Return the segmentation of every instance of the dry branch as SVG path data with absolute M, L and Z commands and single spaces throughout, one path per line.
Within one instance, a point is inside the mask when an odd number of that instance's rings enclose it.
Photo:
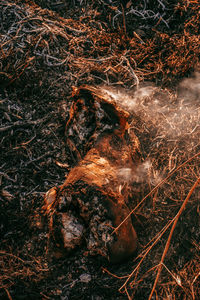
M 192 194 L 200 182 L 200 177 L 199 177 L 191 188 L 180 209 L 174 219 L 172 227 L 166 243 L 165 248 L 162 255 L 160 263 L 158 267 L 156 278 L 154 282 L 154 283 L 153 287 L 149 296 L 149 300 L 153 298 L 152 297 L 156 288 L 156 286 L 158 282 L 162 268 L 164 260 L 169 248 L 171 239 L 177 223 L 179 219 L 189 200 Z

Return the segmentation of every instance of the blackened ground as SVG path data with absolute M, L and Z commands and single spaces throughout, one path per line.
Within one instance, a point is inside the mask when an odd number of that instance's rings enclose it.
M 127 17 L 127 28 L 131 38 L 128 42 L 120 31 L 122 20 L 121 15 L 114 19 L 118 25 L 112 22 L 117 13 L 116 9 L 103 6 L 102 1 L 88 1 L 87 6 L 79 6 L 77 1 L 71 1 L 71 6 L 64 16 L 73 20 L 67 23 L 58 15 L 47 10 L 43 11 L 32 1 L 4 1 L 0 4 L 1 40 L 0 103 L 1 123 L 0 132 L 1 136 L 0 177 L 1 188 L 0 197 L 0 233 L 1 237 L 0 262 L 0 299 L 92 299 L 96 300 L 111 299 L 127 299 L 127 294 L 120 294 L 118 290 L 126 279 L 119 279 L 107 273 L 104 269 L 120 277 L 131 273 L 139 260 L 132 259 L 123 265 L 112 265 L 101 258 L 87 256 L 85 244 L 69 257 L 61 258 L 59 249 L 51 249 L 46 221 L 41 212 L 45 192 L 53 186 L 60 185 L 71 167 L 71 159 L 66 153 L 64 135 L 70 104 L 71 86 L 83 83 L 101 84 L 115 84 L 128 88 L 136 83 L 134 74 L 141 80 L 146 79 L 173 86 L 175 81 L 179 80 L 191 73 L 199 64 L 199 15 L 197 11 L 197 1 L 175 1 L 178 9 L 173 11 L 172 19 L 168 21 L 170 28 L 161 20 L 154 31 L 152 22 L 134 16 L 134 21 L 140 31 L 135 32 L 142 40 L 133 34 L 130 17 Z M 199 248 L 200 233 L 199 214 L 199 189 L 195 192 L 177 225 L 165 263 L 169 270 L 164 268 L 157 290 L 159 298 L 192 299 L 200 299 L 199 282 L 200 259 Z M 170 182 L 164 185 L 161 191 L 149 198 L 132 219 L 139 238 L 138 255 L 144 247 L 165 224 L 174 217 L 199 173 L 199 161 L 197 157 L 187 168 L 174 175 Z M 141 266 L 138 282 L 133 287 L 127 286 L 131 296 L 134 292 L 135 299 L 148 299 L 155 277 L 155 272 L 145 273 L 159 263 L 168 235 L 165 234 Z M 149 184 L 136 183 L 134 187 L 136 196 L 130 198 L 130 206 L 134 207 L 149 191 Z M 144 152 L 149 148 L 147 131 L 140 135 Z M 50 4 L 58 1 L 35 1 L 39 4 L 51 9 Z M 158 165 L 164 163 L 164 153 L 157 157 Z M 181 286 L 169 272 L 181 279 Z M 108 23 L 102 21 L 106 15 Z M 170 13 L 166 9 L 166 16 Z

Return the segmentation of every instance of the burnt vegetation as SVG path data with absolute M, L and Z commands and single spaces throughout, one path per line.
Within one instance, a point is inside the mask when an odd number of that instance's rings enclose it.
M 0 2 L 0 107 L 1 118 L 0 131 L 1 136 L 0 179 L 1 184 L 0 195 L 0 299 L 7 299 L 133 299 L 200 299 L 200 206 L 200 142 L 200 87 L 199 65 L 200 51 L 200 17 L 198 0 L 113 1 L 109 0 L 45 0 L 19 0 L 9 1 L 5 0 Z M 75 137 L 82 131 L 82 124 L 93 133 L 100 134 L 104 127 L 97 124 L 90 106 L 89 114 L 85 109 L 83 115 L 76 114 L 75 123 L 69 111 L 73 108 L 73 87 L 79 88 L 83 84 L 102 87 L 102 92 L 107 93 L 129 113 L 129 135 L 132 129 L 140 143 L 141 162 L 133 173 L 127 168 L 119 168 L 119 175 L 123 180 L 130 214 L 126 216 L 131 219 L 138 236 L 138 249 L 134 256 L 120 265 L 114 265 L 100 256 L 93 257 L 89 254 L 85 241 L 68 256 L 59 247 L 60 236 L 55 231 L 56 241 L 52 241 L 49 230 L 51 224 L 44 212 L 44 195 L 50 188 L 60 186 L 76 164 L 80 154 L 85 156 L 89 148 L 88 133 L 82 132 L 81 140 Z M 76 124 L 80 126 L 77 132 L 73 132 L 72 139 L 78 148 L 74 155 L 66 138 L 66 124 Z M 89 185 L 88 189 L 92 195 L 93 190 Z

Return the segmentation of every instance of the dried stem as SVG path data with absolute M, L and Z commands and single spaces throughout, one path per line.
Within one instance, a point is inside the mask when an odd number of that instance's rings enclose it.
M 161 186 L 176 172 L 184 166 L 190 162 L 195 158 L 199 156 L 200 156 L 200 152 L 197 153 L 182 164 L 178 166 L 178 167 L 168 174 L 168 176 L 166 177 L 157 185 L 140 201 L 136 207 L 132 210 L 131 211 L 127 216 L 115 229 L 112 233 L 113 234 L 119 229 L 133 213 L 147 198 L 151 195 Z
M 169 248 L 172 236 L 177 223 L 182 213 L 186 206 L 186 205 L 197 186 L 200 182 L 200 177 L 199 177 L 194 184 L 190 190 L 182 205 L 175 218 L 169 235 L 164 249 L 160 263 L 158 267 L 158 269 L 155 281 L 149 297 L 148 299 L 150 300 L 152 297 L 159 279 L 161 272 L 164 260 Z

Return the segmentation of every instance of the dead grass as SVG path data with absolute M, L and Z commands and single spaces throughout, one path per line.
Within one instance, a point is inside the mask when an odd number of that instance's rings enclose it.
M 54 299 L 47 286 L 43 287 L 43 280 L 49 278 L 50 265 L 44 253 L 39 255 L 33 246 L 39 243 L 36 237 L 32 242 L 33 248 L 30 255 L 27 254 L 27 243 L 42 230 L 35 226 L 30 237 L 26 230 L 27 222 L 20 220 L 21 213 L 27 218 L 29 208 L 33 216 L 34 209 L 39 209 L 43 205 L 34 198 L 41 196 L 51 186 L 62 181 L 62 177 L 51 160 L 52 154 L 55 161 L 59 161 L 65 146 L 59 146 L 59 141 L 63 134 L 59 128 L 62 118 L 56 108 L 67 97 L 72 85 L 89 84 L 102 84 L 130 89 L 145 80 L 173 89 L 180 80 L 199 68 L 200 48 L 199 33 L 199 5 L 197 0 L 188 1 L 174 1 L 171 20 L 169 14 L 153 23 L 139 15 L 141 8 L 136 6 L 128 8 L 126 18 L 126 36 L 122 25 L 122 15 L 117 12 L 122 7 L 101 6 L 103 1 L 83 3 L 82 7 L 67 9 L 64 17 L 47 9 L 43 9 L 32 1 L 3 1 L 0 5 L 0 62 L 0 74 L 2 114 L 1 132 L 3 153 L 1 179 L 2 187 L 0 204 L 4 239 L 0 257 L 1 262 L 0 287 L 8 299 L 16 299 L 17 287 L 23 285 L 29 288 L 30 282 L 40 284 L 44 299 Z M 132 272 L 119 268 L 119 272 L 108 271 L 107 283 L 110 284 L 110 275 L 114 273 L 121 285 L 120 292 L 130 299 L 140 299 L 144 294 L 155 299 L 199 299 L 200 295 L 199 282 L 200 272 L 199 223 L 200 210 L 199 205 L 199 131 L 197 110 L 184 115 L 183 120 L 187 125 L 177 139 L 167 135 L 168 130 L 154 122 L 154 111 L 149 120 L 145 111 L 141 111 L 133 125 L 135 132 L 141 141 L 144 161 L 151 158 L 152 165 L 145 181 L 134 187 L 136 196 L 130 200 L 134 224 L 139 236 L 139 255 L 131 264 Z M 18 245 L 20 239 L 14 230 L 9 234 L 10 227 L 16 228 L 21 221 L 20 230 L 26 243 Z M 76 295 L 83 291 L 81 285 L 73 288 L 74 280 L 69 279 L 71 292 Z M 179 101 L 169 89 L 168 101 Z M 59 283 L 56 275 L 52 275 L 51 285 Z M 158 175 L 161 183 L 153 184 L 151 180 Z M 77 18 L 72 15 L 73 9 L 80 12 Z M 39 246 L 46 250 L 46 240 Z M 164 117 L 160 115 L 161 124 L 166 124 Z M 139 24 L 133 30 L 132 24 Z M 66 272 L 72 272 L 69 265 Z M 166 7 L 165 1 L 159 1 Z M 61 284 L 66 285 L 65 278 Z M 53 116 L 52 107 L 56 111 Z M 98 265 L 94 272 L 98 273 Z M 101 21 L 106 16 L 106 22 Z
M 2 64 L 1 77 L 4 84 L 9 85 L 15 81 L 32 79 L 38 81 L 42 79 L 37 77 L 40 70 L 43 74 L 42 65 L 46 68 L 60 68 L 62 71 L 61 77 L 67 80 L 69 78 L 76 84 L 97 82 L 109 84 L 116 84 L 124 86 L 132 86 L 142 79 L 155 80 L 164 84 L 169 84 L 191 72 L 198 66 L 199 60 L 199 36 L 196 28 L 199 19 L 198 8 L 195 3 L 191 3 L 191 16 L 186 21 L 184 25 L 184 30 L 180 33 L 163 33 L 153 29 L 151 37 L 143 40 L 137 35 L 131 38 L 125 37 L 121 32 L 111 32 L 106 24 L 101 24 L 92 17 L 96 15 L 93 10 L 79 20 L 68 19 L 64 19 L 56 15 L 49 11 L 33 5 L 26 4 L 22 5 L 12 4 L 6 1 L 2 5 L 1 19 L 3 20 L 2 26 L 1 45 L 1 56 Z M 9 33 L 6 31 L 9 19 Z

